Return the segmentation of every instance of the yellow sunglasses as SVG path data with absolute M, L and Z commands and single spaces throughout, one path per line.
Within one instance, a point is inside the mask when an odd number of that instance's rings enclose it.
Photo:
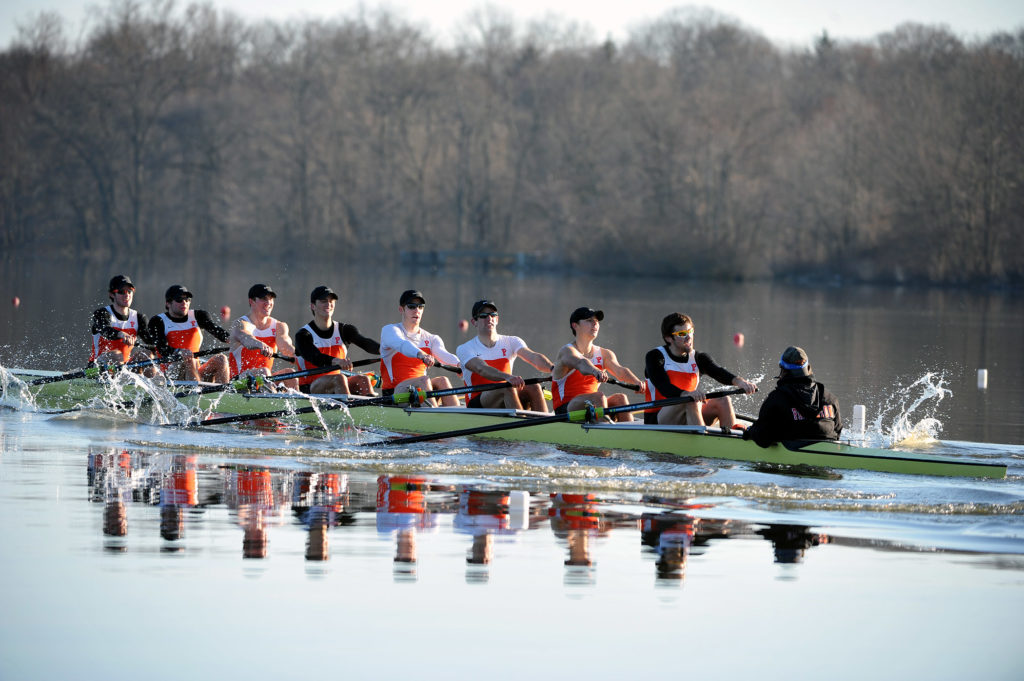
M 671 333 L 672 336 L 681 337 L 692 335 L 694 330 L 692 328 L 688 329 L 685 329 L 672 332 Z

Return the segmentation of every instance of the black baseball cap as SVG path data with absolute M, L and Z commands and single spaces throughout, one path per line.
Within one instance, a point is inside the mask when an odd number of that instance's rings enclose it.
M 176 284 L 168 288 L 165 294 L 165 301 L 169 302 L 178 297 L 184 296 L 190 299 L 193 298 L 193 294 L 184 285 Z
M 399 304 L 404 305 L 418 298 L 421 303 L 425 304 L 425 299 L 422 293 L 417 290 L 406 290 L 401 294 Z
M 315 303 L 319 300 L 328 298 L 332 298 L 336 301 L 339 297 L 330 287 L 322 285 L 313 289 L 310 296 L 310 302 Z
M 117 275 L 110 280 L 108 290 L 112 292 L 124 288 L 130 288 L 135 289 L 134 285 L 128 276 L 124 275 Z
M 269 296 L 275 298 L 278 296 L 268 284 L 255 284 L 248 290 L 248 299 L 257 299 Z
M 471 316 L 475 318 L 485 307 L 491 307 L 496 312 L 498 312 L 498 308 L 494 302 L 489 300 L 483 299 L 475 302 L 472 308 L 472 312 Z
M 580 307 L 573 311 L 570 317 L 570 325 L 579 321 L 593 317 L 600 321 L 604 320 L 604 315 L 603 311 L 594 309 L 587 307 Z

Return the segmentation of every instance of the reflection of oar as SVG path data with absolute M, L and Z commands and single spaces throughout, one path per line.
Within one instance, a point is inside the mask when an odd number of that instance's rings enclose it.
M 398 405 L 423 401 L 428 398 L 475 392 L 482 392 L 510 387 L 510 383 L 497 383 L 471 387 L 454 388 L 441 390 L 398 393 L 388 396 L 355 400 L 351 402 L 325 402 L 316 406 L 303 407 L 296 409 L 284 409 L 253 414 L 244 414 L 213 418 L 197 422 L 188 422 L 168 425 L 172 427 L 189 427 L 219 425 L 238 422 L 305 414 L 317 411 L 328 411 L 346 407 L 350 409 L 365 406 Z M 550 380 L 549 376 L 525 380 L 527 384 L 535 384 Z
M 122 369 L 133 369 L 160 364 L 166 364 L 178 361 L 173 358 L 155 358 L 122 364 L 102 364 L 55 376 L 40 377 L 31 381 L 27 385 L 35 385 L 46 384 L 81 378 L 97 378 L 104 374 L 111 374 Z M 226 351 L 227 347 L 220 347 L 194 353 L 193 357 L 202 357 Z
M 427 441 L 472 435 L 560 422 L 575 422 L 582 423 L 621 413 L 668 406 L 694 401 L 693 395 L 678 396 L 679 397 L 611 407 L 584 409 L 546 417 L 528 418 L 510 422 L 424 435 L 391 438 L 371 443 L 361 443 L 360 446 L 380 446 L 401 445 Z M 743 388 L 732 388 L 706 394 L 706 400 L 743 393 Z

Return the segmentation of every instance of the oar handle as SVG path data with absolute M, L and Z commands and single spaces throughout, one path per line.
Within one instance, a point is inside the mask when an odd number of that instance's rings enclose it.
M 618 380 L 610 377 L 607 382 L 613 385 L 619 386 L 633 391 L 638 392 L 642 391 L 642 386 L 638 384 L 631 383 L 618 381 Z
M 433 367 L 445 370 L 450 372 L 462 375 L 463 371 L 460 367 L 448 365 L 439 362 L 435 362 Z
M 658 408 L 691 402 L 696 399 L 691 395 L 682 395 L 678 397 L 623 405 L 616 407 L 596 408 L 597 417 L 652 408 Z M 745 392 L 743 388 L 736 387 L 707 393 L 704 399 L 714 399 L 737 394 L 741 394 Z M 580 413 L 585 410 L 581 410 L 573 413 Z
M 512 387 L 510 382 L 499 382 L 497 383 L 489 383 L 476 386 L 469 386 L 429 391 L 418 391 L 419 399 L 467 394 L 477 392 L 485 392 Z M 415 391 L 393 394 L 395 404 L 400 404 L 411 402 Z M 538 384 L 551 380 L 550 376 L 524 379 L 526 385 Z

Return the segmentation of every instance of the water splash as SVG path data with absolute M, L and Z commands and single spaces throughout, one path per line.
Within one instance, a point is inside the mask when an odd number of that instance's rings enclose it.
M 942 423 L 936 416 L 940 403 L 946 398 L 952 396 L 943 373 L 928 372 L 907 386 L 898 386 L 895 392 L 886 399 L 865 435 L 869 445 L 888 447 L 897 444 L 915 446 L 935 443 L 942 429 Z

